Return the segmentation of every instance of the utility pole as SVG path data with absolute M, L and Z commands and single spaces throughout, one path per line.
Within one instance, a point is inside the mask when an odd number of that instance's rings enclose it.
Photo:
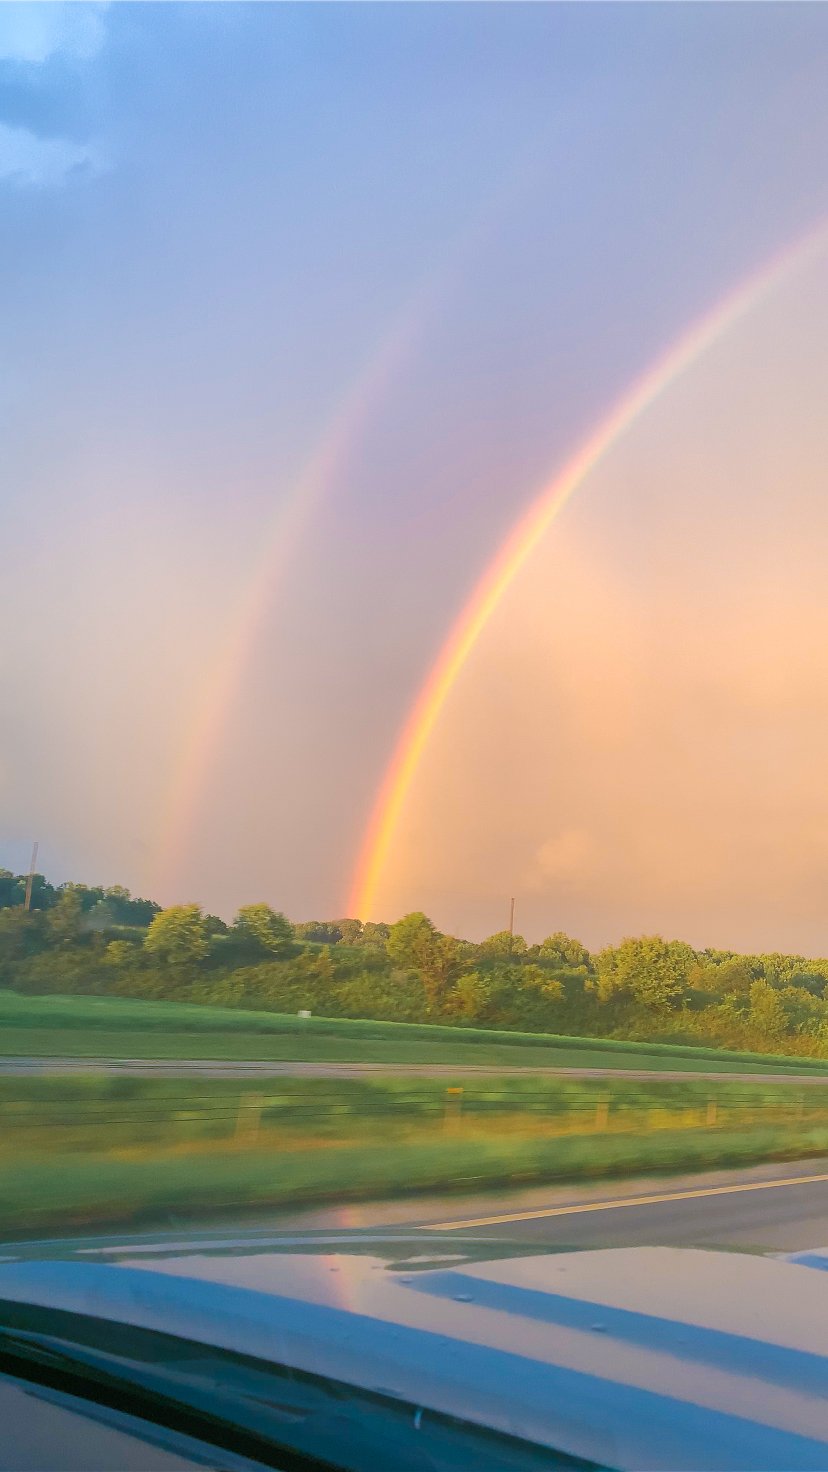
M 513 896 L 510 901 L 509 935 L 512 936 L 514 933 L 515 899 Z
M 38 843 L 36 840 L 33 845 L 29 872 L 27 878 L 25 891 L 24 910 L 29 911 L 31 907 L 31 902 L 33 882 L 38 851 Z

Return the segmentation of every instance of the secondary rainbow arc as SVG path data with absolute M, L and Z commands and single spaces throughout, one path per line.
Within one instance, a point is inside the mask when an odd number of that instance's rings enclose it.
M 421 334 L 425 293 L 420 290 L 406 303 L 334 412 L 320 441 L 297 480 L 277 508 L 261 537 L 261 550 L 217 648 L 213 651 L 203 680 L 188 717 L 170 777 L 167 799 L 163 807 L 163 826 L 156 848 L 153 892 L 163 893 L 172 887 L 186 846 L 194 832 L 211 771 L 224 738 L 227 718 L 240 689 L 247 662 L 274 596 L 274 589 L 295 556 L 302 539 L 329 486 L 335 481 L 380 399 Z
M 210 774 L 225 739 L 228 719 L 242 688 L 245 672 L 273 601 L 275 589 L 298 552 L 304 536 L 399 372 L 414 358 L 460 270 L 503 213 L 524 179 L 522 169 L 515 180 L 510 174 L 479 216 L 465 223 L 443 259 L 431 268 L 399 306 L 360 369 L 348 384 L 294 485 L 289 487 L 261 532 L 259 553 L 250 569 L 244 590 L 231 610 L 222 636 L 208 663 L 185 720 L 172 765 L 155 854 L 151 890 L 160 893 L 172 889 L 205 802 Z

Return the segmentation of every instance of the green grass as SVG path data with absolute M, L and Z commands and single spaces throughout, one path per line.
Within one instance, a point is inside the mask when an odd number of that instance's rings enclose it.
M 94 1029 L 87 1034 L 69 1028 L 22 1028 L 8 1029 L 0 1042 L 0 1055 L 28 1057 L 81 1057 L 99 1059 L 215 1060 L 401 1064 L 533 1069 L 560 1068 L 763 1074 L 788 1073 L 806 1076 L 827 1071 L 804 1059 L 767 1060 L 762 1054 L 734 1060 L 713 1052 L 655 1055 L 638 1051 L 645 1046 L 632 1044 L 612 1052 L 602 1046 L 602 1040 L 539 1040 L 534 1046 L 504 1043 L 480 1043 L 471 1047 L 458 1028 L 448 1040 L 385 1038 L 356 1033 L 337 1036 L 313 1031 L 305 1035 L 232 1032 L 125 1030 Z
M 278 1208 L 394 1196 L 423 1191 L 471 1191 L 545 1182 L 571 1182 L 646 1172 L 690 1171 L 804 1157 L 828 1151 L 828 1128 L 822 1126 L 794 1131 L 786 1127 L 720 1132 L 684 1132 L 587 1138 L 457 1141 L 447 1138 L 409 1146 L 403 1151 L 395 1144 L 345 1146 L 335 1150 L 279 1154 L 267 1149 L 129 1161 L 104 1155 L 30 1157 L 12 1168 L 0 1164 L 0 1229 L 8 1236 L 143 1223 L 161 1224 L 206 1215 L 214 1217 L 267 1207 Z
M 533 1181 L 573 1181 L 636 1171 L 685 1170 L 804 1156 L 828 1149 L 828 1104 L 821 1092 L 768 1082 L 643 1081 L 630 1078 L 586 1081 L 525 1073 L 508 1077 L 476 1077 L 464 1082 L 460 1098 L 435 1079 L 316 1079 L 288 1077 L 257 1087 L 246 1081 L 105 1076 L 0 1078 L 0 1232 L 33 1236 L 46 1230 L 167 1221 L 172 1212 L 191 1216 L 399 1195 L 418 1190 L 473 1190 Z
M 0 1053 L 9 1056 L 194 1059 L 408 1063 L 534 1068 L 557 1067 L 639 1069 L 672 1071 L 792 1073 L 828 1075 L 828 1061 L 687 1046 L 429 1025 L 297 1016 L 168 1002 L 64 995 L 31 997 L 0 991 Z

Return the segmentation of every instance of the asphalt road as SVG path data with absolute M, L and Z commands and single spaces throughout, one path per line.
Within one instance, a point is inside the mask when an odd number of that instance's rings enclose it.
M 642 1177 L 584 1187 L 544 1188 L 474 1197 L 423 1198 L 307 1213 L 278 1221 L 279 1227 L 319 1228 L 418 1229 L 426 1242 L 434 1230 L 458 1240 L 469 1237 L 576 1248 L 643 1245 L 677 1245 L 787 1252 L 828 1246 L 828 1157 L 692 1176 Z
M 50 1057 L 0 1057 L 0 1077 L 102 1073 L 114 1075 L 179 1078 L 183 1077 L 239 1079 L 281 1077 L 346 1078 L 395 1075 L 447 1079 L 458 1077 L 524 1075 L 559 1077 L 578 1079 L 616 1078 L 663 1082 L 695 1079 L 722 1082 L 828 1086 L 828 1074 L 805 1074 L 726 1072 L 643 1070 L 620 1068 L 590 1068 L 449 1064 L 270 1061 L 249 1061 L 210 1059 L 129 1059 L 88 1056 Z

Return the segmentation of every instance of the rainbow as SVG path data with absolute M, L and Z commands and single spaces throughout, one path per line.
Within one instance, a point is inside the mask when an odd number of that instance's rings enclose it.
M 214 651 L 189 713 L 171 770 L 166 798 L 161 805 L 162 820 L 148 890 L 162 896 L 171 891 L 201 809 L 210 773 L 222 745 L 228 712 L 237 699 L 256 639 L 272 602 L 275 586 L 292 558 L 327 489 L 338 476 L 395 375 L 413 355 L 461 269 L 508 208 L 515 192 L 530 182 L 524 160 L 514 178 L 509 174 L 478 216 L 465 223 L 440 264 L 430 270 L 397 311 L 378 344 L 344 394 L 294 486 L 280 504 L 260 540 L 261 551 L 218 646 Z
M 693 325 L 633 384 L 520 517 L 481 576 L 447 636 L 410 710 L 383 778 L 362 845 L 350 891 L 347 913 L 367 920 L 374 912 L 377 891 L 409 792 L 438 719 L 474 647 L 505 594 L 571 497 L 626 431 L 665 390 L 788 275 L 816 259 L 828 245 L 828 221 L 822 221 L 739 284 Z
M 157 846 L 150 892 L 165 895 L 172 887 L 202 804 L 202 795 L 221 746 L 228 711 L 236 700 L 259 629 L 267 614 L 277 582 L 294 558 L 298 545 L 325 492 L 344 466 L 377 403 L 423 333 L 432 284 L 414 294 L 396 317 L 333 413 L 317 447 L 260 537 L 261 549 L 218 647 L 214 649 L 201 686 L 192 705 L 171 772 L 166 800 L 162 803 L 163 825 Z

